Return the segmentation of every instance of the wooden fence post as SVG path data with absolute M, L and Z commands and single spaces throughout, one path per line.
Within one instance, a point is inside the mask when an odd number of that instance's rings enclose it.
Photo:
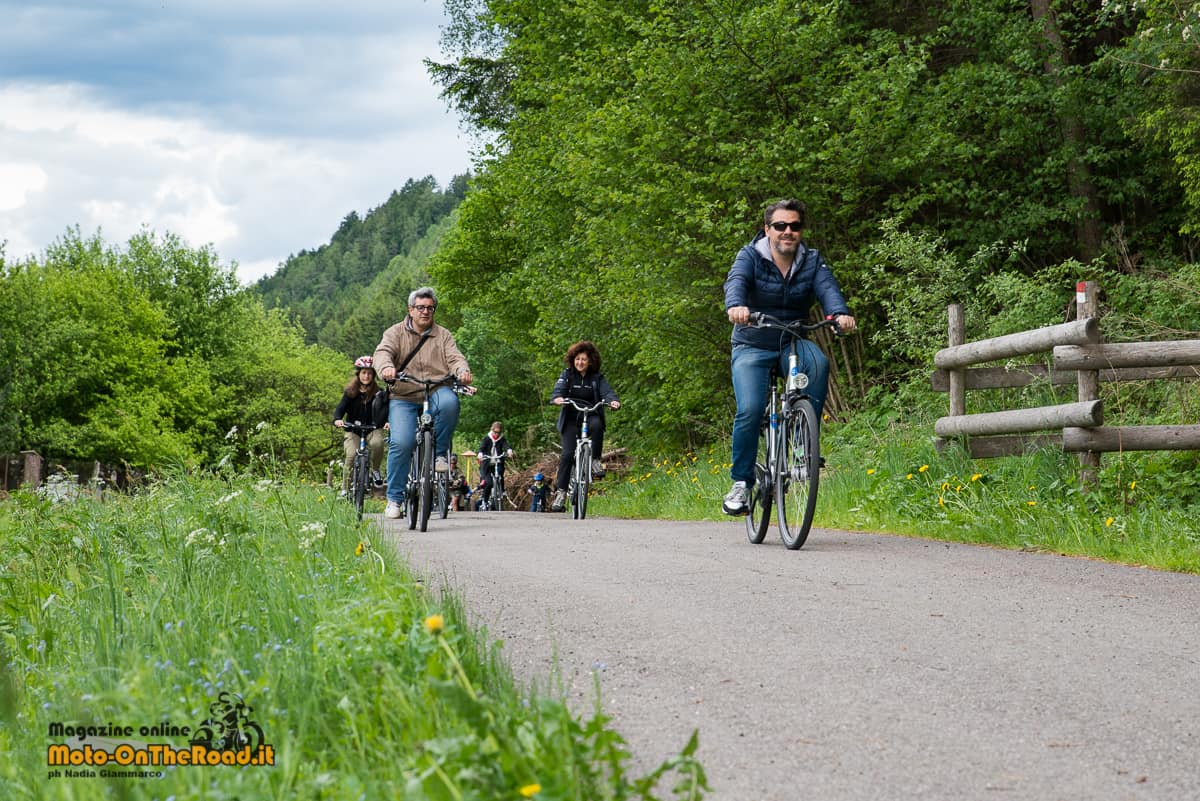
M 965 372 L 965 367 L 948 370 L 949 384 L 949 416 L 956 416 L 965 415 L 965 391 L 966 387 Z M 962 305 L 956 303 L 948 305 L 948 340 L 951 347 L 964 344 L 965 340 L 965 325 Z
M 1078 281 L 1076 288 L 1077 319 L 1093 318 L 1098 316 L 1098 289 L 1096 281 Z M 1101 457 L 1099 452 L 1087 451 L 1079 454 L 1079 462 L 1081 470 L 1081 490 L 1085 492 L 1095 486 Z M 1078 402 L 1093 401 L 1099 399 L 1099 372 L 1094 370 L 1087 371 L 1079 370 L 1077 374 Z
M 23 475 L 23 479 L 22 483 L 31 485 L 35 489 L 41 486 L 41 476 L 43 464 L 42 458 L 37 452 L 30 450 L 21 452 L 24 458 Z

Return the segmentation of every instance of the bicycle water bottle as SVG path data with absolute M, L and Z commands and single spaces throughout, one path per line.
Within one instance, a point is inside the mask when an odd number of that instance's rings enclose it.
M 808 376 L 804 373 L 800 371 L 798 360 L 798 354 L 792 352 L 789 356 L 789 363 L 787 385 L 787 391 L 792 391 L 801 390 L 807 387 L 808 381 Z

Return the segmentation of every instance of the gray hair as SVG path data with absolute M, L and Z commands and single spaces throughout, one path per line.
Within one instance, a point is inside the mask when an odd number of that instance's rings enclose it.
M 437 303 L 437 299 L 433 288 L 427 286 L 417 288 L 410 293 L 408 297 L 408 306 L 413 306 L 418 298 L 427 298 L 431 300 L 436 308 Z

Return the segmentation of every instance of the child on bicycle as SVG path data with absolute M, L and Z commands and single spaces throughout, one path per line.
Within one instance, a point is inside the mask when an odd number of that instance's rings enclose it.
M 546 506 L 549 487 L 545 482 L 543 473 L 537 472 L 534 477 L 533 482 L 525 491 L 531 496 L 530 512 L 542 512 L 546 510 Z
M 574 463 L 574 453 L 580 430 L 578 415 L 572 407 L 566 404 L 566 399 L 571 398 L 590 405 L 604 399 L 614 410 L 620 406 L 618 396 L 600 371 L 601 358 L 597 348 L 592 342 L 585 340 L 572 344 L 564 356 L 566 366 L 553 387 L 551 402 L 562 407 L 556 426 L 560 433 L 562 449 L 550 512 L 561 512 L 565 510 L 566 491 Z M 601 478 L 605 473 L 601 459 L 605 422 L 604 407 L 588 415 L 589 434 L 594 444 L 592 470 L 594 477 Z
M 503 477 L 506 459 L 513 457 L 513 451 L 503 433 L 503 427 L 501 421 L 494 421 L 481 442 L 477 454 L 480 464 L 480 502 L 484 505 L 490 505 L 492 492 L 497 476 Z
M 383 389 L 377 383 L 372 356 L 362 356 L 354 362 L 355 375 L 344 389 L 343 397 L 334 411 L 333 426 L 343 428 L 347 419 L 351 422 L 372 423 L 372 398 Z M 370 452 L 371 478 L 376 489 L 384 484 L 379 470 L 387 437 L 386 426 L 371 432 L 368 436 L 368 447 Z M 344 497 L 349 494 L 352 469 L 360 438 L 358 434 L 347 431 L 342 433 L 345 457 L 342 487 L 338 497 Z

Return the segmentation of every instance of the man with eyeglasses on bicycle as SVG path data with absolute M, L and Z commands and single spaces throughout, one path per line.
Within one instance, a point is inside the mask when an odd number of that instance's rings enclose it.
M 784 199 L 766 206 L 762 231 L 738 252 L 724 283 L 725 305 L 728 319 L 733 324 L 731 370 L 737 410 L 733 424 L 731 477 L 734 484 L 723 500 L 722 509 L 726 515 L 748 514 L 748 492 L 754 481 L 754 465 L 772 367 L 781 375 L 787 375 L 786 344 L 779 332 L 748 326 L 751 312 L 766 313 L 787 322 L 806 319 L 815 299 L 828 315 L 832 315 L 843 333 L 852 332 L 857 325 L 830 267 L 818 251 L 807 246 L 801 238 L 806 210 L 801 200 Z M 819 420 L 827 393 L 829 360 L 815 343 L 805 340 L 798 343 L 801 370 L 809 376 L 808 388 Z
M 462 385 L 471 385 L 472 377 L 467 361 L 457 346 L 453 335 L 446 329 L 433 323 L 438 300 L 432 287 L 420 287 L 409 294 L 408 301 L 408 316 L 385 331 L 373 356 L 374 367 L 386 382 L 394 379 L 402 367 L 404 373 L 419 379 L 433 380 L 448 375 L 454 375 Z M 390 388 L 388 467 L 385 518 L 402 517 L 406 485 L 424 396 L 422 386 L 397 380 Z M 458 396 L 447 386 L 442 385 L 430 395 L 430 409 L 434 418 L 436 471 L 448 472 L 449 465 L 446 454 L 452 442 L 460 411 Z

